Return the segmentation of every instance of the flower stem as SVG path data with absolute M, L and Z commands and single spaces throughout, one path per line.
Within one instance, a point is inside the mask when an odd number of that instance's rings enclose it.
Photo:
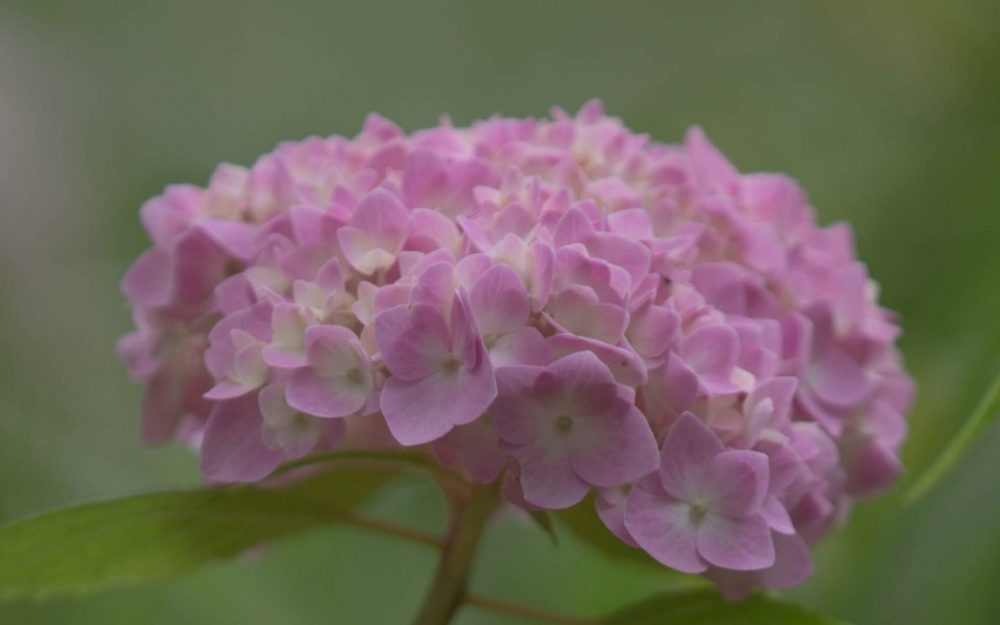
M 534 622 L 555 625 L 596 625 L 597 621 L 582 617 L 554 611 L 548 609 L 511 603 L 502 600 L 469 593 L 466 597 L 466 604 L 488 611 L 516 617 Z
M 1000 412 L 1000 372 L 998 372 L 991 385 L 960 429 L 905 495 L 905 502 L 913 504 L 933 488 L 942 477 L 955 463 Z
M 499 486 L 495 485 L 474 485 L 467 498 L 452 498 L 452 517 L 448 535 L 431 586 L 412 625 L 445 625 L 450 622 L 466 597 L 468 580 L 477 547 L 484 528 L 499 500 Z

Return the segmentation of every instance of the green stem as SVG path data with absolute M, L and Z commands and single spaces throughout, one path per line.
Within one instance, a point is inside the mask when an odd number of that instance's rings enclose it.
M 495 485 L 474 485 L 468 498 L 453 498 L 451 526 L 431 586 L 412 625 L 448 625 L 466 597 L 468 580 L 477 547 L 484 528 L 499 500 L 499 487 Z
M 502 600 L 469 593 L 466 597 L 466 604 L 494 613 L 507 615 L 534 622 L 555 625 L 597 625 L 598 622 L 587 618 L 563 613 L 543 608 L 511 603 Z
M 1000 372 L 998 372 L 987 391 L 961 428 L 932 464 L 909 490 L 905 497 L 907 503 L 914 503 L 926 494 L 955 463 L 1000 411 Z

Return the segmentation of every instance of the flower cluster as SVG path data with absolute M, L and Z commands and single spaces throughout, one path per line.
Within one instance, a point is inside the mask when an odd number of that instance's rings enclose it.
M 204 477 L 215 482 L 257 481 L 286 460 L 340 448 L 416 447 L 475 482 L 502 481 L 505 499 L 527 509 L 566 509 L 594 493 L 598 515 L 615 535 L 675 570 L 704 574 L 735 598 L 753 586 L 780 588 L 804 581 L 812 572 L 808 547 L 845 516 L 853 500 L 880 492 L 900 475 L 898 456 L 914 386 L 900 364 L 894 315 L 876 305 L 877 288 L 856 258 L 847 225 L 819 229 L 802 190 L 783 174 L 739 174 L 696 127 L 681 146 L 660 145 L 630 131 L 593 101 L 572 117 L 556 109 L 552 120 L 494 118 L 459 129 L 448 122 L 410 135 L 373 114 L 353 141 L 337 136 L 282 144 L 248 169 L 224 163 L 205 187 L 173 186 L 143 206 L 140 217 L 154 244 L 130 269 L 122 282 L 138 328 L 118 345 L 133 377 L 146 382 L 141 433 L 147 445 L 178 439 L 199 450 Z

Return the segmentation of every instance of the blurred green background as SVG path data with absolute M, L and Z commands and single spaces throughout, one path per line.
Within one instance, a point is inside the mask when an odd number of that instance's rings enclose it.
M 921 387 L 905 457 L 911 476 L 923 469 L 970 410 L 1000 362 L 1000 2 L 993 0 L 822 2 L 765 1 L 583 2 L 226 1 L 0 0 L 0 522 L 71 502 L 197 484 L 196 458 L 179 449 L 143 450 L 135 440 L 139 395 L 113 353 L 114 340 L 131 326 L 117 284 L 126 267 L 148 243 L 136 220 L 139 204 L 171 182 L 204 182 L 217 161 L 248 164 L 279 141 L 315 134 L 355 134 L 367 112 L 376 110 L 411 130 L 434 124 L 443 111 L 461 125 L 494 113 L 541 116 L 554 104 L 573 110 L 594 95 L 631 127 L 662 141 L 678 141 L 687 125 L 698 122 L 743 171 L 786 170 L 806 186 L 823 222 L 845 219 L 854 223 L 860 254 L 883 287 L 883 303 L 903 313 L 907 362 Z M 915 507 L 903 508 L 897 494 L 858 507 L 850 524 L 818 548 L 818 575 L 790 595 L 813 607 L 859 624 L 996 624 L 1000 616 L 1000 488 L 1000 427 L 994 426 L 940 487 Z M 434 564 L 432 553 L 353 530 L 333 528 L 276 544 L 253 563 L 220 563 L 184 580 L 70 601 L 0 605 L 0 623 L 211 623 L 226 624 L 403 623 L 412 614 Z M 537 529 L 513 518 L 491 531 L 473 585 L 480 592 L 586 614 L 599 613 L 659 588 L 663 580 L 641 569 L 609 563 L 565 536 L 557 549 Z M 379 497 L 372 510 L 436 529 L 444 522 L 439 500 L 426 485 L 406 482 Z M 465 625 L 512 622 L 469 609 L 459 621 Z

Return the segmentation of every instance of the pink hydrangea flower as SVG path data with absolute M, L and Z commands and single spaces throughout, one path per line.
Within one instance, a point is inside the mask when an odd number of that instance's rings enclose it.
M 303 342 L 307 365 L 296 368 L 292 374 L 286 390 L 287 404 L 295 409 L 314 416 L 327 418 L 344 417 L 358 413 L 365 407 L 374 388 L 374 374 L 368 357 L 355 334 L 341 326 L 317 325 L 305 330 Z
M 897 318 L 877 304 L 878 288 L 856 257 L 848 226 L 819 227 L 802 189 L 781 174 L 741 174 L 695 127 L 680 145 L 663 145 L 631 132 L 592 101 L 573 117 L 557 109 L 551 119 L 489 119 L 461 129 L 446 123 L 408 135 L 389 121 L 372 114 L 354 139 L 335 136 L 282 144 L 248 168 L 221 164 L 204 188 L 178 184 L 144 205 L 140 217 L 154 245 L 140 256 L 121 282 L 137 327 L 118 344 L 132 377 L 146 384 L 140 437 L 155 446 L 176 438 L 199 452 L 204 477 L 213 482 L 259 481 L 285 461 L 324 451 L 357 447 L 404 448 L 430 455 L 465 479 L 486 483 L 501 481 L 507 502 L 536 511 L 576 506 L 593 491 L 597 514 L 613 534 L 672 568 L 709 577 L 730 597 L 744 596 L 752 587 L 782 588 L 800 583 L 813 573 L 809 547 L 844 520 L 854 501 L 888 489 L 903 471 L 898 457 L 914 388 L 896 347 Z
M 616 382 L 609 369 L 591 352 L 579 352 L 555 361 L 547 367 L 516 366 L 500 369 L 500 395 L 490 409 L 500 438 L 520 465 L 520 481 L 526 501 L 541 508 L 558 509 L 578 503 L 592 486 L 609 487 L 630 483 L 654 470 L 657 464 L 657 448 L 653 434 L 646 420 L 631 400 L 631 393 Z
M 719 438 L 692 413 L 684 413 L 670 431 L 662 449 L 659 470 L 639 481 L 632 490 L 625 510 L 625 526 L 636 542 L 656 559 L 668 566 L 688 573 L 703 573 L 710 565 L 733 570 L 761 570 L 774 565 L 775 555 L 769 526 L 761 510 L 768 487 L 768 457 L 759 452 L 739 449 L 727 450 Z
M 376 338 L 381 356 L 391 375 L 382 388 L 380 406 L 387 423 L 394 436 L 405 445 L 423 444 L 440 438 L 455 426 L 468 423 L 478 418 L 490 405 L 497 393 L 496 379 L 482 340 L 468 310 L 464 292 L 450 303 L 450 319 L 440 310 L 429 304 L 399 305 L 382 312 L 376 319 Z

